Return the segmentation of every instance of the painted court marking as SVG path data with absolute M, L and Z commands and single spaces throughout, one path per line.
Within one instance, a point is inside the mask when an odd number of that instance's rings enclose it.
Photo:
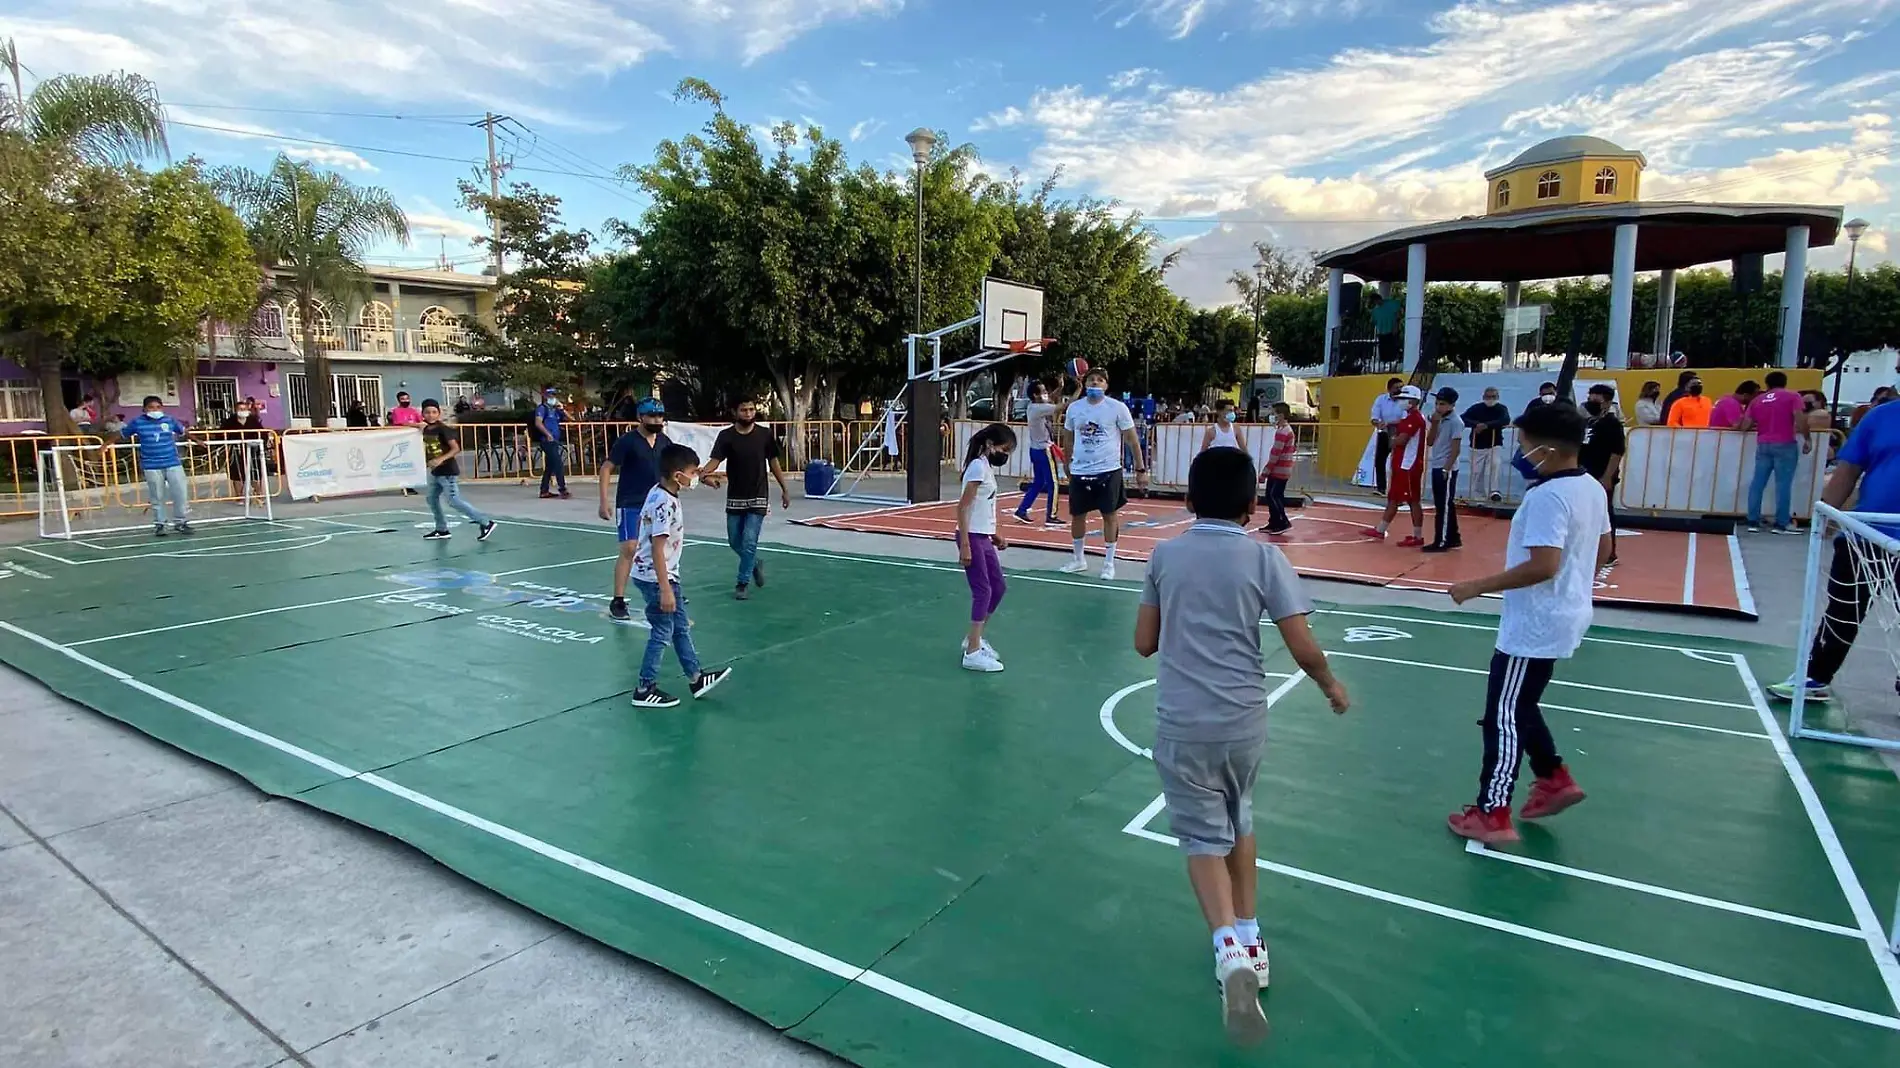
M 257 742 L 344 779 L 352 779 L 538 855 L 631 892 L 852 983 L 858 983 L 928 1013 L 1063 1068 L 1108 1068 L 1096 1061 L 874 971 L 851 964 L 702 903 L 466 811 L 372 773 L 362 773 L 270 735 L 228 719 L 37 634 L 0 619 L 0 629 L 48 649 L 210 723 Z
M 1549 685 L 1654 699 L 1705 706 L 1749 710 L 1753 707 L 1748 704 L 1612 687 L 1553 679 Z M 1328 656 L 1387 663 L 1397 665 L 1468 674 L 1489 675 L 1489 670 L 1407 660 L 1342 651 L 1328 651 Z

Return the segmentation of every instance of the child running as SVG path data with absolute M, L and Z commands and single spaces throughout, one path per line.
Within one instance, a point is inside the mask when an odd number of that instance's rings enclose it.
M 1401 505 L 1408 505 L 1413 527 L 1412 535 L 1398 543 L 1400 548 L 1420 548 L 1424 546 L 1421 500 L 1427 424 L 1419 410 L 1423 394 L 1416 386 L 1406 385 L 1400 391 L 1399 400 L 1403 410 L 1403 416 L 1388 428 L 1391 435 L 1390 473 L 1387 482 L 1387 501 L 1381 521 L 1374 527 L 1361 531 L 1365 536 L 1383 540 Z
M 960 561 L 966 572 L 972 596 L 971 623 L 963 645 L 962 666 L 968 670 L 993 673 L 1005 670 L 1002 662 L 984 635 L 984 629 L 1005 596 L 1006 584 L 998 553 L 1008 546 L 997 526 L 995 470 L 1007 463 L 1017 441 L 1014 431 L 1003 423 L 993 423 L 972 435 L 966 455 L 958 511 L 957 541 Z
M 1263 1041 L 1269 1028 L 1256 996 L 1269 977 L 1267 954 L 1256 916 L 1256 853 L 1250 800 L 1267 729 L 1267 692 L 1263 677 L 1259 620 L 1271 618 L 1298 666 L 1317 683 L 1337 714 L 1349 709 L 1348 693 L 1333 674 L 1305 619 L 1312 607 L 1294 570 L 1277 547 L 1254 541 L 1245 531 L 1254 510 L 1254 470 L 1249 456 L 1236 448 L 1213 448 L 1196 456 L 1189 469 L 1187 503 L 1197 520 L 1185 533 L 1154 548 L 1135 627 L 1135 649 L 1144 657 L 1160 654 L 1156 675 L 1156 725 L 1153 757 L 1163 789 L 1172 830 L 1186 855 L 1189 879 L 1211 933 L 1227 1033 L 1238 1044 Z
M 684 607 L 679 567 L 685 546 L 683 509 L 677 495 L 695 483 L 701 461 L 695 451 L 684 445 L 668 444 L 659 454 L 659 481 L 652 487 L 639 514 L 638 545 L 632 565 L 632 580 L 645 599 L 645 616 L 651 629 L 632 703 L 638 707 L 667 708 L 679 705 L 679 700 L 656 687 L 659 667 L 667 645 L 672 644 L 694 698 L 703 697 L 731 674 L 731 667 L 703 671 L 691 638 L 691 624 Z
M 459 493 L 459 456 L 462 452 L 459 431 L 443 421 L 439 403 L 432 398 L 424 401 L 419 413 L 424 426 L 422 436 L 429 481 L 427 498 L 435 523 L 434 529 L 424 535 L 424 540 L 443 540 L 453 537 L 442 502 L 445 496 L 450 505 L 478 526 L 477 541 L 487 541 L 496 528 L 496 522 L 463 500 Z M 407 393 L 399 395 L 401 405 L 408 405 Z
M 1487 844 L 1520 840 L 1511 818 L 1511 807 L 1521 756 L 1527 752 L 1536 781 L 1520 815 L 1529 820 L 1554 815 L 1586 798 L 1561 759 L 1538 704 L 1558 662 L 1575 654 L 1592 619 L 1594 578 L 1611 553 L 1610 526 L 1604 490 L 1578 463 L 1586 429 L 1584 417 L 1572 404 L 1533 404 L 1516 421 L 1521 449 L 1511 464 L 1530 484 L 1511 522 L 1504 572 L 1451 586 L 1450 597 L 1460 604 L 1487 593 L 1503 594 L 1495 652 L 1491 662 L 1483 720 L 1484 754 L 1477 802 L 1447 817 L 1452 833 Z

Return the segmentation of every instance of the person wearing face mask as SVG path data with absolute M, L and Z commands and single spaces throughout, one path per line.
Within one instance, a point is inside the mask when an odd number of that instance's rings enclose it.
M 1556 384 L 1552 382 L 1545 382 L 1540 385 L 1538 396 L 1530 401 L 1525 408 L 1527 412 L 1537 406 L 1550 403 L 1556 400 L 1558 395 Z
M 1463 425 L 1454 408 L 1460 396 L 1454 388 L 1444 386 L 1434 396 L 1433 414 L 1430 418 L 1428 453 L 1434 508 L 1434 539 L 1421 550 L 1430 553 L 1440 553 L 1463 547 L 1457 512 L 1459 459 L 1463 442 Z
M 656 398 L 649 397 L 638 402 L 635 412 L 639 424 L 616 441 L 607 461 L 601 465 L 598 476 L 599 494 L 598 516 L 604 521 L 617 523 L 620 544 L 614 572 L 610 617 L 618 622 L 630 622 L 632 618 L 624 598 L 639 545 L 640 511 L 660 477 L 659 461 L 663 452 L 674 444 L 664 433 L 666 418 L 664 405 Z M 614 488 L 614 498 L 610 505 L 609 491 Z
M 253 449 L 248 445 L 229 449 L 229 476 L 232 496 L 240 500 L 244 499 L 247 480 L 249 484 L 251 496 L 261 500 L 266 494 L 263 449 Z M 249 401 L 239 401 L 232 412 L 221 421 L 218 429 L 227 441 L 265 441 L 267 436 Z
M 1284 402 L 1274 402 L 1268 419 L 1272 429 L 1271 444 L 1267 459 L 1261 470 L 1259 481 L 1265 487 L 1264 500 L 1269 512 L 1269 521 L 1261 530 L 1272 536 L 1284 535 L 1293 528 L 1286 510 L 1286 488 L 1293 472 L 1297 450 L 1297 437 L 1290 423 L 1290 406 Z
M 1031 524 L 1030 513 L 1039 497 L 1045 501 L 1045 524 L 1056 524 L 1056 485 L 1051 450 L 1054 440 L 1057 407 L 1052 401 L 1052 391 L 1046 383 L 1036 382 L 1032 384 L 1026 412 L 1031 468 L 1031 481 L 1028 489 L 1012 516 L 1018 523 Z
M 1699 378 L 1689 381 L 1685 394 L 1667 407 L 1667 426 L 1674 428 L 1708 428 L 1714 404 L 1703 394 L 1703 383 Z
M 421 425 L 424 421 L 421 410 L 413 406 L 411 396 L 407 391 L 399 391 L 396 397 L 396 406 L 388 411 L 384 425 L 394 427 L 400 426 Z
M 757 559 L 757 545 L 769 507 L 768 471 L 778 484 L 782 509 L 790 509 L 791 500 L 781 461 L 782 449 L 773 429 L 756 424 L 757 403 L 748 397 L 735 405 L 733 425 L 719 432 L 710 454 L 711 462 L 701 470 L 701 480 L 716 486 L 721 478 L 719 469 L 722 462 L 729 465 L 725 476 L 728 543 L 739 559 L 734 599 L 748 600 L 750 584 L 765 588 L 765 577 Z
M 553 388 L 544 390 L 542 403 L 535 408 L 530 423 L 530 436 L 538 445 L 543 455 L 544 470 L 540 486 L 540 497 L 546 499 L 558 496 L 563 500 L 571 497 L 566 481 L 565 454 L 562 439 L 562 426 L 565 416 L 564 405 Z
M 1422 489 L 1426 458 L 1427 422 L 1419 410 L 1423 395 L 1418 387 L 1405 384 L 1398 395 L 1405 412 L 1390 428 L 1392 436 L 1391 467 L 1387 481 L 1387 501 L 1381 521 L 1375 526 L 1361 531 L 1367 537 L 1383 541 L 1401 505 L 1408 506 L 1413 528 L 1412 534 L 1398 543 L 1400 548 L 1423 548 L 1426 543 L 1423 537 Z
M 1615 563 L 1617 555 L 1614 504 L 1614 496 L 1627 446 L 1625 428 L 1615 408 L 1615 388 L 1607 383 L 1598 383 L 1590 387 L 1584 407 L 1586 418 L 1585 438 L 1580 453 L 1580 461 L 1587 472 L 1603 487 L 1610 530 L 1610 551 L 1608 562 Z
M 963 669 L 987 673 L 1001 672 L 1005 667 L 983 633 L 987 622 L 995 614 L 1007 590 L 999 555 L 1008 545 L 997 526 L 996 507 L 997 487 L 995 470 L 1007 464 L 1016 444 L 1016 433 L 1004 423 L 993 423 L 972 435 L 966 454 L 958 507 L 956 541 L 972 597 L 970 624 L 961 648 Z
M 686 543 L 683 510 L 678 495 L 698 481 L 699 457 L 690 447 L 670 443 L 661 449 L 657 461 L 658 477 L 637 512 L 632 578 L 643 597 L 650 631 L 632 704 L 644 708 L 670 708 L 680 702 L 657 687 L 659 666 L 669 644 L 673 648 L 694 699 L 702 698 L 731 674 L 731 667 L 704 671 L 691 636 L 691 622 L 685 610 L 680 568 Z
M 1511 522 L 1503 572 L 1453 585 L 1448 593 L 1457 605 L 1487 594 L 1503 594 L 1483 719 L 1483 763 L 1477 802 L 1447 817 L 1451 833 L 1489 845 L 1520 840 L 1512 821 L 1512 802 L 1521 759 L 1527 754 L 1536 780 L 1520 816 L 1534 820 L 1557 814 L 1586 798 L 1562 760 L 1538 704 L 1558 662 L 1575 654 L 1592 619 L 1595 576 L 1613 552 L 1606 494 L 1578 462 L 1587 431 L 1584 415 L 1569 403 L 1535 405 L 1516 421 L 1520 448 L 1511 465 L 1530 483 Z
M 1213 421 L 1203 435 L 1200 452 L 1215 447 L 1242 448 L 1236 431 L 1237 413 L 1234 402 L 1222 399 L 1217 406 Z
M 1469 489 L 1475 495 L 1482 495 L 1495 504 L 1503 499 L 1500 490 L 1500 455 L 1504 431 L 1509 427 L 1511 419 L 1507 407 L 1500 403 L 1498 388 L 1487 385 L 1482 394 L 1482 402 L 1469 407 L 1462 413 L 1461 420 L 1471 431 L 1471 463 L 1472 483 Z
M 162 398 L 147 395 L 143 401 L 143 416 L 127 423 L 124 431 L 127 441 L 135 444 L 154 518 L 154 536 L 167 535 L 167 499 L 170 504 L 170 523 L 177 533 L 188 535 L 194 533 L 189 523 L 188 486 L 177 443 L 188 436 L 188 429 L 180 422 L 165 413 Z
M 1084 377 L 1084 398 L 1069 404 L 1063 422 L 1070 474 L 1069 487 L 1073 560 L 1059 569 L 1062 573 L 1077 573 L 1087 570 L 1085 551 L 1088 514 L 1098 511 L 1102 517 L 1105 557 L 1100 576 L 1104 580 L 1114 579 L 1119 522 L 1118 514 L 1127 502 L 1122 465 L 1123 449 L 1139 459 L 1143 454 L 1132 416 L 1124 402 L 1107 396 L 1108 376 L 1100 370 L 1089 370 Z M 1147 465 L 1138 459 L 1135 469 L 1138 488 L 1146 488 Z

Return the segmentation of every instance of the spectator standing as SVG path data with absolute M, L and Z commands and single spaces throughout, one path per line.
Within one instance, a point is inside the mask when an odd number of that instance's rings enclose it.
M 1260 479 L 1266 488 L 1264 496 L 1269 512 L 1269 522 L 1262 529 L 1270 535 L 1282 535 L 1291 530 L 1291 522 L 1286 510 L 1286 488 L 1292 475 L 1297 451 L 1297 436 L 1290 422 L 1291 408 L 1286 402 L 1277 402 L 1272 405 L 1269 419 L 1272 429 L 1270 449 Z
M 554 498 L 557 494 L 550 489 L 558 489 L 558 495 L 563 500 L 571 497 L 566 481 L 565 456 L 562 435 L 562 425 L 565 416 L 564 405 L 553 388 L 544 389 L 542 403 L 535 408 L 531 419 L 532 437 L 543 453 L 544 469 L 540 485 L 540 498 Z
M 1371 408 L 1371 422 L 1376 432 L 1374 463 L 1376 486 L 1380 494 L 1387 493 L 1387 467 L 1392 447 L 1392 428 L 1405 417 L 1408 410 L 1399 397 L 1404 381 L 1395 376 L 1386 382 L 1386 392 L 1375 400 Z
M 396 396 L 396 406 L 388 411 L 385 418 L 384 425 L 392 427 L 422 425 L 424 420 L 421 410 L 412 404 L 411 394 L 400 390 Z
M 1583 443 L 1579 452 L 1579 460 L 1585 471 L 1602 485 L 1606 496 L 1606 509 L 1610 530 L 1610 551 L 1607 563 L 1614 563 L 1617 557 L 1614 504 L 1614 496 L 1627 446 L 1625 429 L 1616 411 L 1614 387 L 1602 382 L 1590 387 L 1584 407 L 1586 420 Z
M 1742 424 L 1745 412 L 1750 404 L 1761 391 L 1761 386 L 1752 379 L 1743 381 L 1732 394 L 1723 397 L 1715 402 L 1711 410 L 1708 426 L 1712 429 L 1743 429 Z
M 358 399 L 350 403 L 345 413 L 345 422 L 347 428 L 367 428 L 371 423 L 365 405 Z
M 1802 394 L 1805 404 L 1805 430 L 1810 433 L 1818 432 L 1831 433 L 1834 428 L 1834 419 L 1826 396 L 1819 391 L 1806 391 Z
M 1853 412 L 1850 422 L 1850 430 L 1857 428 L 1862 420 L 1873 410 L 1893 400 L 1896 394 L 1892 386 L 1882 386 L 1876 388 L 1868 401 L 1856 407 Z
M 1672 403 L 1665 405 L 1667 413 L 1666 419 L 1668 427 L 1703 429 L 1708 427 L 1713 404 L 1703 395 L 1703 384 L 1698 378 L 1688 382 L 1688 391 Z
M 1508 408 L 1500 403 L 1498 388 L 1486 387 L 1482 394 L 1482 402 L 1469 407 L 1461 417 L 1464 424 L 1471 428 L 1471 468 L 1473 476 L 1471 492 L 1484 495 L 1493 503 L 1502 501 L 1499 485 L 1499 462 L 1504 431 L 1509 427 L 1511 419 Z
M 1529 412 L 1539 405 L 1551 403 L 1557 399 L 1558 393 L 1555 382 L 1545 382 L 1540 385 L 1538 396 L 1526 404 L 1525 412 Z
M 135 444 L 154 519 L 154 536 L 167 535 L 166 502 L 171 504 L 170 524 L 179 534 L 189 535 L 193 533 L 189 523 L 188 485 L 178 445 L 188 434 L 188 428 L 165 412 L 162 399 L 156 396 L 147 396 L 143 402 L 143 416 L 126 425 L 125 433 L 128 441 Z
M 1811 452 L 1812 442 L 1803 429 L 1803 403 L 1800 397 L 1788 388 L 1786 374 L 1776 370 L 1766 376 L 1767 390 L 1754 397 L 1737 429 L 1757 431 L 1757 443 L 1754 471 L 1747 502 L 1747 525 L 1750 532 L 1759 532 L 1765 489 L 1771 476 L 1776 486 L 1775 533 L 1792 533 L 1792 492 L 1798 456 Z
M 1455 389 L 1445 387 L 1437 391 L 1430 423 L 1428 450 L 1434 506 L 1434 538 L 1422 551 L 1436 553 L 1462 547 L 1456 510 L 1457 506 L 1459 456 L 1463 438 L 1462 424 L 1456 413 L 1455 405 L 1459 397 Z
M 757 545 L 769 507 L 768 473 L 777 480 L 782 508 L 789 509 L 791 500 L 781 461 L 782 448 L 772 428 L 756 425 L 757 403 L 747 398 L 736 404 L 734 424 L 718 433 L 710 453 L 710 463 L 701 470 L 701 479 L 709 485 L 718 486 L 720 464 L 725 463 L 727 529 L 729 545 L 739 558 L 734 597 L 739 600 L 749 599 L 749 585 L 765 588 L 765 577 L 757 562 Z
M 1659 422 L 1664 425 L 1675 426 L 1681 424 L 1669 423 L 1669 417 L 1676 402 L 1689 395 L 1691 383 L 1699 382 L 1699 376 L 1693 371 L 1684 370 L 1679 375 L 1677 388 L 1664 398 L 1661 407 Z
M 246 482 L 251 486 L 251 495 L 261 500 L 269 495 L 265 480 L 264 456 L 268 449 L 253 450 L 243 443 L 250 441 L 265 441 L 268 436 L 249 401 L 238 401 L 232 413 L 221 421 L 218 428 L 226 440 L 229 453 L 229 475 L 232 496 L 240 500 L 244 499 Z
M 1636 426 L 1652 426 L 1663 425 L 1664 419 L 1659 381 L 1649 380 L 1642 385 L 1635 408 Z

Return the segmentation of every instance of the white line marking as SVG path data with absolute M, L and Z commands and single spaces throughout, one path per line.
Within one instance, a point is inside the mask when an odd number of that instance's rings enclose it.
M 1896 1009 L 1900 1012 L 1900 962 L 1889 948 L 1887 935 L 1849 861 L 1826 812 L 1787 740 L 1780 732 L 1760 686 L 1744 656 L 1736 653 L 1734 663 L 1761 722 L 1799 798 L 1859 927 L 1871 951 L 1874 961 Z
M 1681 604 L 1696 604 L 1694 593 L 1697 560 L 1698 534 L 1692 531 L 1688 533 L 1686 561 Z
M 374 530 L 383 528 L 373 525 L 358 524 L 332 518 L 316 516 L 305 517 L 312 522 L 361 530 Z M 362 513 L 366 515 L 375 513 Z
M 1649 894 L 1655 896 L 1824 932 L 1860 939 L 1864 934 L 1858 929 L 1672 889 L 1653 884 L 1639 882 L 1525 856 L 1493 850 L 1474 840 L 1466 843 L 1466 852 L 1526 867 L 1569 876 L 1583 880 Z
M 1334 609 L 1318 609 L 1315 614 L 1322 615 L 1397 621 L 1450 628 L 1492 632 L 1497 630 L 1496 624 L 1480 624 L 1448 621 L 1407 616 Z M 1583 640 L 1590 643 L 1650 649 L 1682 653 L 1714 651 L 1685 647 L 1607 638 L 1586 636 Z M 1721 652 L 1716 654 L 1722 657 L 1721 663 L 1727 667 L 1731 653 Z
M 80 566 L 80 562 L 53 555 L 25 545 L 16 545 L 12 547 L 21 551 L 69 566 Z
M 1748 710 L 1753 706 L 1746 704 L 1610 687 L 1552 679 L 1550 685 L 1691 704 Z M 1450 665 L 1421 662 L 1356 653 L 1327 650 L 1328 657 L 1341 657 L 1468 674 L 1488 675 L 1488 670 Z
M 336 776 L 357 781 L 653 901 L 847 981 L 859 983 L 885 995 L 1062 1068 L 1107 1068 L 1094 1060 L 880 974 L 846 962 L 694 900 L 415 791 L 373 773 L 360 773 L 282 740 L 238 723 L 142 682 L 118 670 L 2 620 L 0 627 L 211 723 L 306 762 Z
M 1610 719 L 1674 727 L 1760 740 L 1768 736 L 1759 733 L 1671 720 L 1613 713 L 1577 707 L 1540 702 L 1540 708 Z
M 1900 1019 L 1701 971 L 1669 962 L 1413 898 L 1259 858 L 1255 863 L 1263 870 L 1410 909 L 1560 947 L 1720 988 L 1900 1032 Z M 1130 836 L 1179 847 L 1174 838 L 1131 824 Z
M 1732 574 L 1740 610 L 1752 617 L 1758 617 L 1758 613 L 1745 567 L 1739 538 L 1731 533 L 1727 538 Z
M 1133 683 L 1115 692 L 1106 699 L 1099 710 L 1099 720 L 1105 732 L 1121 747 L 1132 754 L 1149 759 L 1153 757 L 1152 750 L 1137 746 L 1119 728 L 1115 720 L 1115 713 L 1122 700 L 1136 691 L 1155 685 L 1156 679 L 1150 678 Z M 1307 677 L 1302 669 L 1290 674 L 1275 672 L 1263 672 L 1264 677 L 1282 679 L 1282 683 L 1267 695 L 1266 702 L 1269 709 Z

